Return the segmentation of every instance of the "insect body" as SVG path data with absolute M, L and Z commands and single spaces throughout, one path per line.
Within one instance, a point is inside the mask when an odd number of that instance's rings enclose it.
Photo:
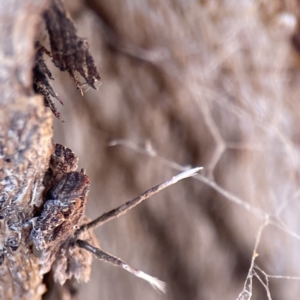
M 49 190 L 46 195 L 46 201 L 44 204 L 41 216 L 37 218 L 31 232 L 31 237 L 37 249 L 42 250 L 56 246 L 63 240 L 74 233 L 74 232 L 78 227 L 85 210 L 86 202 L 90 184 L 90 180 L 88 176 L 84 174 L 83 170 L 80 172 L 70 172 L 66 174 L 51 188 Z
M 78 248 L 73 245 L 73 235 L 75 231 L 82 224 L 90 185 L 90 180 L 83 169 L 79 172 L 76 171 L 78 159 L 74 153 L 69 149 L 56 143 L 54 152 L 51 156 L 49 167 L 45 175 L 44 182 L 45 188 L 44 203 L 42 207 L 40 216 L 36 217 L 31 220 L 33 226 L 30 234 L 30 238 L 33 242 L 36 249 L 41 251 L 39 261 L 41 266 L 40 273 L 43 274 L 47 273 L 52 266 L 55 279 L 62 284 L 69 278 L 73 276 L 80 281 L 86 281 L 89 276 L 91 260 L 91 255 L 87 253 L 83 254 L 84 250 Z M 93 235 L 91 231 L 85 234 L 85 239 L 93 240 Z
M 139 196 L 104 214 L 90 222 L 87 218 L 83 218 L 90 184 L 90 179 L 85 173 L 83 169 L 79 172 L 75 171 L 77 167 L 77 156 L 69 149 L 57 144 L 55 147 L 55 152 L 51 155 L 50 165 L 44 179 L 45 189 L 45 201 L 42 207 L 41 215 L 31 220 L 33 226 L 30 236 L 36 248 L 42 252 L 39 261 L 41 266 L 40 273 L 45 274 L 52 268 L 54 279 L 62 284 L 68 279 L 73 277 L 80 281 L 87 281 L 90 275 L 92 259 L 92 254 L 101 260 L 122 268 L 127 271 L 147 281 L 155 288 L 161 291 L 165 292 L 165 283 L 160 280 L 132 267 L 122 260 L 106 252 L 99 248 L 95 237 L 91 229 L 101 225 L 125 213 L 151 196 L 183 179 L 193 176 L 202 168 L 200 167 L 186 170 L 166 181 L 148 190 Z

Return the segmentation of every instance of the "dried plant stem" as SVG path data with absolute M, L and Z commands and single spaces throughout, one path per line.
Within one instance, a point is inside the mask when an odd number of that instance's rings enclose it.
M 174 184 L 183 179 L 196 175 L 198 171 L 202 169 L 202 167 L 198 167 L 191 169 L 187 170 L 173 177 L 169 180 L 154 187 L 148 190 L 139 196 L 133 199 L 110 211 L 105 213 L 99 217 L 89 223 L 82 225 L 75 233 L 75 237 L 78 237 L 81 232 L 97 227 L 125 213 L 146 199 L 152 196 L 162 190 Z
M 132 267 L 125 262 L 120 259 L 105 252 L 99 248 L 93 246 L 87 242 L 83 240 L 77 240 L 76 243 L 79 247 L 84 249 L 94 254 L 97 258 L 101 260 L 122 268 L 136 276 L 148 282 L 156 289 L 160 291 L 165 293 L 166 291 L 166 284 L 162 281 L 143 272 L 139 270 Z

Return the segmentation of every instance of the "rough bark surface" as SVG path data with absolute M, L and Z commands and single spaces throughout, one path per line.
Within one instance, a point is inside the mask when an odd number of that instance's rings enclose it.
M 300 81 L 299 56 L 299 2 L 292 0 L 265 1 L 119 0 L 113 1 L 91 0 L 69 0 L 69 7 L 81 36 L 86 37 L 103 79 L 99 92 L 89 91 L 76 79 L 77 88 L 83 88 L 84 98 L 80 97 L 69 76 L 50 70 L 56 80 L 53 87 L 65 102 L 65 109 L 60 110 L 64 124 L 56 120 L 55 141 L 69 147 L 79 156 L 81 165 L 92 178 L 87 213 L 88 217 L 94 218 L 168 178 L 185 165 L 202 165 L 206 168 L 197 180 L 187 180 L 165 191 L 121 218 L 104 225 L 97 233 L 103 249 L 167 283 L 167 295 L 159 294 L 147 284 L 117 268 L 95 261 L 91 282 L 80 287 L 79 299 L 165 299 L 237 299 L 241 300 L 282 299 L 297 300 L 299 296 L 300 229 L 299 206 L 300 167 L 299 94 Z M 45 170 L 50 149 L 51 121 L 39 97 L 32 97 L 31 73 L 33 54 L 34 27 L 44 2 L 4 0 L 0 4 L 0 33 L 1 135 L 0 149 L 1 159 L 1 208 L 4 212 L 1 220 L 2 254 L 1 278 L 2 298 L 38 297 L 43 289 L 35 259 L 26 247 L 25 230 L 20 229 L 23 222 L 32 216 L 31 203 L 40 199 L 41 177 Z M 68 58 L 73 62 L 73 51 Z M 284 276 L 275 278 L 267 274 Z M 79 43 L 86 50 L 85 43 Z
M 25 222 L 32 218 L 35 206 L 41 205 L 43 188 L 42 182 L 44 174 L 47 169 L 52 148 L 52 115 L 44 106 L 42 96 L 36 96 L 33 91 L 32 71 L 35 54 L 34 45 L 41 22 L 41 14 L 47 5 L 47 1 L 36 1 L 32 0 L 20 1 L 3 0 L 0 4 L 0 115 L 0 235 L 1 264 L 0 269 L 0 299 L 40 299 L 45 289 L 40 275 L 36 257 L 34 257 L 27 238 L 29 233 L 27 228 L 23 226 Z

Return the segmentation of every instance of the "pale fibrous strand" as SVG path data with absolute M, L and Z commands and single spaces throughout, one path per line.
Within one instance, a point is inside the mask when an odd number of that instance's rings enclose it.
M 81 248 L 82 248 L 94 254 L 97 258 L 101 260 L 122 268 L 136 276 L 146 281 L 152 285 L 152 287 L 164 293 L 166 292 L 166 286 L 165 282 L 162 281 L 139 270 L 132 267 L 122 260 L 106 252 L 105 252 L 99 248 L 93 246 L 87 242 L 83 240 L 77 240 L 76 244 Z
M 97 227 L 121 215 L 126 213 L 126 212 L 150 197 L 154 195 L 164 189 L 176 183 L 181 180 L 197 175 L 197 173 L 204 167 L 194 167 L 196 168 L 189 169 L 182 172 L 168 180 L 148 190 L 139 196 L 133 199 L 110 211 L 103 214 L 99 217 L 89 223 L 83 225 L 79 228 L 75 234 L 77 238 L 81 232 Z

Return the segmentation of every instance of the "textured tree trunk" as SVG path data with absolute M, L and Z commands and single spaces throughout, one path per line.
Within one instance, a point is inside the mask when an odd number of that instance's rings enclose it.
M 115 0 L 65 0 L 83 38 L 87 37 L 103 78 L 103 84 L 99 92 L 89 91 L 74 78 L 78 88 L 84 89 L 84 99 L 75 89 L 73 80 L 57 71 L 52 73 L 61 84 L 57 91 L 64 101 L 66 110 L 58 107 L 65 124 L 57 120 L 55 141 L 72 149 L 80 157 L 80 166 L 86 169 L 92 181 L 86 216 L 93 218 L 117 206 L 178 172 L 179 167 L 203 165 L 204 170 L 198 180 L 187 180 L 165 191 L 121 218 L 96 230 L 102 248 L 167 283 L 167 295 L 160 294 L 144 283 L 122 271 L 100 262 L 95 262 L 91 281 L 80 288 L 79 299 L 141 299 L 145 300 L 218 299 L 299 299 L 299 285 L 299 277 L 300 248 L 299 241 L 300 132 L 299 117 L 300 106 L 299 97 L 300 78 L 299 57 L 299 3 L 295 0 L 259 1 Z M 44 289 L 37 262 L 27 240 L 29 229 L 22 225 L 33 216 L 34 203 L 39 206 L 43 189 L 42 179 L 51 151 L 52 123 L 50 113 L 43 107 L 42 98 L 34 95 L 32 89 L 32 72 L 35 40 L 42 10 L 48 5 L 46 0 L 35 1 L 0 0 L 0 7 L 0 224 L 0 250 L 1 272 L 0 299 L 39 299 Z M 74 55 L 70 34 L 66 32 L 58 38 L 67 42 L 67 57 Z M 71 73 L 78 60 L 68 59 L 73 64 L 64 69 Z M 49 14 L 52 25 L 60 24 Z M 86 50 L 85 43 L 81 39 L 81 46 Z M 57 58 L 55 66 L 61 66 Z M 64 57 L 60 50 L 58 58 Z
M 1 253 L 0 280 L 0 299 L 40 299 L 45 289 L 39 271 L 39 267 L 37 263 L 37 258 L 33 256 L 28 239 L 29 230 L 24 225 L 33 215 L 34 205 L 39 204 L 42 199 L 43 185 L 42 186 L 43 175 L 47 167 L 52 147 L 52 120 L 51 113 L 44 107 L 42 97 L 34 94 L 32 86 L 32 69 L 35 52 L 34 44 L 41 21 L 41 14 L 47 5 L 48 1 L 44 0 L 37 1 L 33 0 L 1 0 L 0 5 L 0 138 L 0 248 Z

